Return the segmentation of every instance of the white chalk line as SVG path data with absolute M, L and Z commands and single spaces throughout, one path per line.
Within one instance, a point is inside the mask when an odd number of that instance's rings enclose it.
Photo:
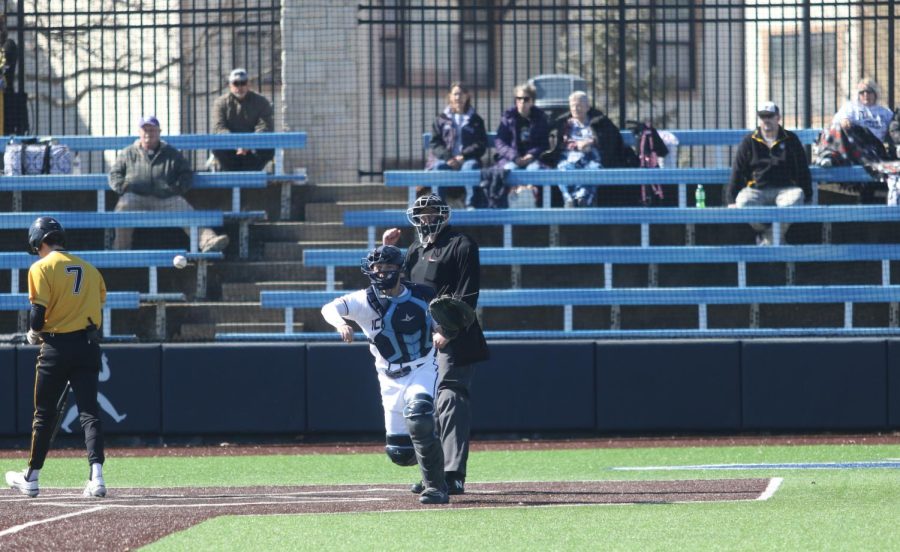
M 761 501 L 765 501 L 772 497 L 777 491 L 780 487 L 783 481 L 783 477 L 776 477 L 770 479 L 769 483 L 766 489 L 756 500 Z
M 107 506 L 98 506 L 93 508 L 65 514 L 41 520 L 37 520 L 28 522 L 0 531 L 0 537 L 17 533 L 23 530 L 34 526 L 57 521 L 103 510 Z
M 183 504 L 125 504 L 109 503 L 103 506 L 103 508 L 112 509 L 172 509 L 207 508 L 245 507 L 263 505 L 273 505 L 327 503 L 351 503 L 384 502 L 390 500 L 386 498 L 356 498 L 334 499 L 318 501 L 313 501 L 301 500 L 291 503 L 287 503 L 283 501 L 257 501 L 235 502 L 223 502 L 219 503 L 213 502 L 205 503 Z M 40 505 L 43 506 L 66 507 L 76 507 L 83 505 L 79 504 L 60 502 L 56 503 L 52 502 L 47 502 Z

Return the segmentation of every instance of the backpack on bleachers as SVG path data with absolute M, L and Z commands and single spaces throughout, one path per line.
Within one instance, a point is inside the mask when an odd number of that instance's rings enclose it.
M 44 139 L 30 138 L 10 142 L 6 146 L 3 158 L 4 162 L 4 174 L 9 176 L 16 175 L 61 174 L 71 174 L 73 170 L 73 152 L 65 145 L 56 143 L 53 139 Z
M 660 168 L 659 159 L 668 155 L 669 150 L 658 131 L 647 122 L 638 122 L 632 128 L 632 132 L 635 138 L 636 145 L 635 149 L 638 159 L 640 168 Z M 664 198 L 663 187 L 659 184 L 641 185 L 641 203 L 646 206 L 650 206 L 656 203 L 660 203 Z

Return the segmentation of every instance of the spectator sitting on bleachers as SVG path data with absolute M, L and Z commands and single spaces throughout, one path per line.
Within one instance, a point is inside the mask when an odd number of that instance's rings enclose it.
M 487 150 L 487 134 L 484 122 L 472 106 L 469 90 L 461 82 L 453 82 L 447 95 L 447 106 L 436 118 L 432 126 L 426 170 L 475 170 L 481 168 L 481 158 Z M 486 203 L 480 189 L 476 190 L 474 186 L 466 186 L 465 208 L 482 207 Z M 446 202 L 445 188 L 438 188 L 437 192 Z
M 604 113 L 590 106 L 587 94 L 582 91 L 575 91 L 569 97 L 570 111 L 559 116 L 554 122 L 554 128 L 550 131 L 549 140 L 550 147 L 548 152 L 540 157 L 543 162 L 560 170 L 591 169 L 632 166 L 628 159 L 634 159 L 634 155 L 627 155 L 626 148 L 619 129 Z M 568 186 L 560 185 L 559 189 L 562 195 L 565 207 L 580 207 L 594 205 L 597 186 Z
M 536 97 L 536 89 L 531 84 L 521 84 L 514 87 L 515 105 L 504 112 L 496 132 L 494 145 L 497 170 L 491 173 L 492 181 L 487 185 L 489 206 L 496 207 L 507 207 L 507 190 L 502 182 L 505 172 L 511 170 L 536 170 L 547 167 L 539 158 L 548 148 L 549 121 L 544 111 L 534 105 Z
M 274 128 L 273 108 L 268 99 L 249 89 L 249 76 L 246 69 L 236 68 L 228 76 L 229 91 L 215 100 L 213 108 L 215 118 L 213 127 L 216 134 L 273 132 Z M 220 171 L 250 171 L 269 170 L 265 167 L 274 157 L 274 149 L 256 149 L 240 148 L 236 150 L 214 150 L 213 153 Z
M 882 143 L 886 141 L 889 125 L 894 115 L 888 108 L 878 104 L 880 86 L 871 78 L 864 78 L 857 83 L 857 99 L 846 102 L 833 118 L 832 125 L 848 130 L 851 125 L 858 125 L 867 129 Z
M 108 185 L 120 196 L 114 211 L 190 211 L 194 208 L 182 196 L 190 188 L 193 174 L 188 162 L 178 150 L 160 139 L 161 131 L 160 122 L 153 114 L 138 120 L 138 140 L 119 154 L 110 172 Z M 210 228 L 201 228 L 199 239 L 199 246 L 203 252 L 222 251 L 228 246 L 229 238 L 224 234 L 218 235 Z M 131 250 L 134 228 L 118 228 L 112 248 L 118 250 Z
M 768 206 L 787 207 L 801 204 L 812 199 L 811 175 L 805 150 L 797 136 L 780 125 L 780 109 L 774 102 L 764 102 L 757 111 L 760 124 L 756 130 L 745 137 L 738 147 L 733 164 L 731 179 L 725 190 L 725 201 L 729 207 Z M 758 234 L 756 239 L 757 245 L 770 245 L 774 243 L 772 224 L 751 223 Z M 782 245 L 787 242 L 783 239 L 790 224 L 782 223 L 780 237 Z

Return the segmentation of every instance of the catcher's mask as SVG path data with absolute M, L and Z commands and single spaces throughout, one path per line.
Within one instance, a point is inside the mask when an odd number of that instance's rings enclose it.
M 419 240 L 423 243 L 432 243 L 438 233 L 444 228 L 449 221 L 451 212 L 450 208 L 442 198 L 435 194 L 421 196 L 416 199 L 412 207 L 407 210 L 407 218 L 416 229 Z
M 394 246 L 388 245 L 384 245 L 376 248 L 369 253 L 366 257 L 361 260 L 361 270 L 369 279 L 372 285 L 377 289 L 381 291 L 387 291 L 393 289 L 399 280 L 400 274 L 400 270 L 404 261 L 404 256 L 401 250 Z M 397 266 L 396 268 L 387 270 L 383 269 L 387 265 Z M 376 265 L 382 265 L 377 268 Z
M 29 244 L 29 253 L 33 255 L 37 255 L 43 242 L 48 242 L 57 245 L 65 246 L 66 239 L 65 232 L 62 226 L 58 221 L 51 217 L 38 217 L 32 224 L 29 230 L 28 242 Z

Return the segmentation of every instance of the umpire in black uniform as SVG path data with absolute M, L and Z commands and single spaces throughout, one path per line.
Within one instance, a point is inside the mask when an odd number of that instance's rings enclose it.
M 476 308 L 480 285 L 480 265 L 478 245 L 472 238 L 449 227 L 451 209 L 440 196 L 432 194 L 419 197 L 407 211 L 407 217 L 416 230 L 417 239 L 408 249 L 403 269 L 410 281 L 431 286 L 438 296 L 450 295 Z M 434 342 L 438 350 L 438 374 L 437 421 L 444 454 L 446 480 L 450 494 L 463 494 L 472 418 L 469 393 L 474 371 L 473 363 L 489 359 L 489 351 L 478 320 L 451 341 L 439 334 L 434 334 Z M 392 228 L 383 233 L 384 245 L 395 245 L 400 237 L 400 229 Z M 424 489 L 420 483 L 410 489 L 419 494 Z
M 65 232 L 59 222 L 50 217 L 40 217 L 34 221 L 29 231 L 29 251 L 41 258 L 30 267 L 28 274 L 29 299 L 32 305 L 27 339 L 29 344 L 41 346 L 37 361 L 34 394 L 34 413 L 30 455 L 27 469 L 21 472 L 6 472 L 8 486 L 34 498 L 39 492 L 38 478 L 48 452 L 60 412 L 58 406 L 69 383 L 74 392 L 84 433 L 90 468 L 90 476 L 83 492 L 84 497 L 102 497 L 107 494 L 102 472 L 104 460 L 104 444 L 97 399 L 99 374 L 102 366 L 99 342 L 99 326 L 106 297 L 106 286 L 101 274 L 93 265 L 65 250 Z

